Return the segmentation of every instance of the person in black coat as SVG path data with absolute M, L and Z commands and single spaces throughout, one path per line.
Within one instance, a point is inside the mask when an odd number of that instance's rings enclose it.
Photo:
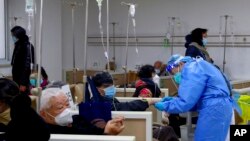
M 19 90 L 15 82 L 12 81 L 8 79 L 4 78 L 0 78 L 0 132 L 6 132 L 7 126 L 11 119 L 10 114 L 10 106 L 14 98 L 19 94 Z
M 210 57 L 208 52 L 207 51 L 206 47 L 207 43 L 207 29 L 200 28 L 196 28 L 189 34 L 185 37 L 186 41 L 185 45 L 186 49 L 185 56 L 189 56 L 194 58 L 198 57 L 202 57 L 203 59 L 209 61 L 207 62 L 213 63 L 213 61 L 211 57 Z
M 34 49 L 33 45 L 29 42 L 29 39 L 26 33 L 25 29 L 19 26 L 16 26 L 11 29 L 11 34 L 15 45 L 12 57 L 11 66 L 12 64 L 12 75 L 13 79 L 19 86 L 20 92 L 22 93 L 29 94 L 29 89 L 30 83 L 29 79 L 31 72 L 31 63 L 34 63 Z
M 25 141 L 48 141 L 50 137 L 50 134 L 48 129 L 47 126 L 43 120 L 36 112 L 31 106 L 31 100 L 28 95 L 24 94 L 20 94 L 19 88 L 17 84 L 13 81 L 5 78 L 0 78 L 0 94 L 1 92 L 0 98 L 2 102 L 4 102 L 9 105 L 10 109 L 10 116 L 11 120 L 8 123 L 4 130 L 5 134 L 1 134 L 0 139 L 0 140 L 11 141 L 16 141 L 20 140 Z M 1 103 L 0 108 L 1 109 L 4 107 Z
M 20 94 L 14 98 L 13 103 L 12 101 L 10 116 L 11 114 L 11 120 L 8 125 L 6 133 L 6 141 L 14 141 L 18 140 L 33 141 L 48 141 L 50 138 L 50 134 L 49 129 L 47 125 L 44 121 L 38 114 L 31 106 L 31 100 L 28 95 L 24 94 Z
M 92 79 L 99 92 L 102 97 L 102 100 L 105 101 L 112 103 L 112 110 L 119 111 L 145 111 L 150 105 L 154 104 L 154 101 L 152 100 L 136 100 L 129 102 L 120 102 L 114 97 L 116 92 L 113 84 L 113 80 L 111 76 L 108 72 L 99 72 L 101 73 L 97 73 Z
M 151 65 L 145 65 L 141 67 L 137 74 L 137 75 L 139 78 L 138 82 L 137 80 L 135 86 L 136 89 L 134 93 L 133 97 L 160 97 L 161 95 L 161 91 L 158 85 L 154 81 L 155 70 L 153 66 Z
M 112 105 L 112 110 L 115 111 L 145 111 L 148 107 L 156 102 L 157 101 L 155 101 L 148 99 L 148 101 L 146 100 L 135 100 L 128 102 L 120 102 L 114 97 L 116 92 L 113 84 L 113 80 L 111 76 L 108 72 L 99 72 L 101 73 L 97 73 L 92 79 L 100 94 L 102 96 L 102 100 L 106 102 L 110 102 Z M 153 136 L 154 138 L 159 140 L 160 141 L 178 141 L 178 138 L 174 131 L 172 127 L 168 126 L 163 126 L 159 125 L 159 127 L 155 128 L 153 128 Z

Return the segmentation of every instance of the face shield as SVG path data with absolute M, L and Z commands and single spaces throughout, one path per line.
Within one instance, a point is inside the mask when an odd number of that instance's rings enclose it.
M 185 56 L 185 57 L 178 54 L 171 56 L 167 64 L 168 64 L 166 68 L 166 72 L 167 71 L 170 73 L 172 73 L 173 68 L 174 68 L 178 67 L 180 62 L 185 62 L 183 63 L 191 61 L 193 59 L 189 56 Z

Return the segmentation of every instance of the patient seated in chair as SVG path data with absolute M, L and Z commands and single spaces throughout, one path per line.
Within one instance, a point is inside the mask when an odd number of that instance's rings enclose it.
M 104 120 L 100 119 L 96 119 L 90 122 L 88 122 L 82 117 L 78 115 L 74 115 L 72 111 L 69 107 L 69 103 L 68 98 L 64 92 L 59 88 L 48 88 L 44 90 L 43 89 L 42 95 L 40 101 L 41 102 L 40 113 L 41 116 L 45 121 L 48 125 L 49 129 L 51 133 L 60 134 L 93 134 L 100 135 L 104 134 L 111 135 L 116 135 L 120 133 L 124 128 L 124 123 L 123 125 L 124 118 L 122 117 L 115 117 L 114 119 L 110 120 L 106 123 Z

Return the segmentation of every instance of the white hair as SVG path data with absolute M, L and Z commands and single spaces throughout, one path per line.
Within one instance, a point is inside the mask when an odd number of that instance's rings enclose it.
M 52 100 L 50 99 L 57 96 L 63 93 L 65 93 L 59 88 L 48 88 L 44 90 L 43 89 L 42 94 L 40 100 L 40 111 L 46 109 L 50 108 L 51 106 L 50 102 L 48 101 Z

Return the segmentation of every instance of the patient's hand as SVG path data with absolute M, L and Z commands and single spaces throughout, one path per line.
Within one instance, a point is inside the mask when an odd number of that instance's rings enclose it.
M 152 105 L 156 104 L 155 103 L 160 101 L 161 100 L 157 100 L 149 98 L 147 100 L 149 106 Z
M 105 133 L 111 135 L 116 135 L 123 131 L 124 127 L 125 129 L 124 121 L 124 117 L 120 116 L 118 117 L 116 117 L 109 121 L 108 122 L 106 125 L 104 132 Z

